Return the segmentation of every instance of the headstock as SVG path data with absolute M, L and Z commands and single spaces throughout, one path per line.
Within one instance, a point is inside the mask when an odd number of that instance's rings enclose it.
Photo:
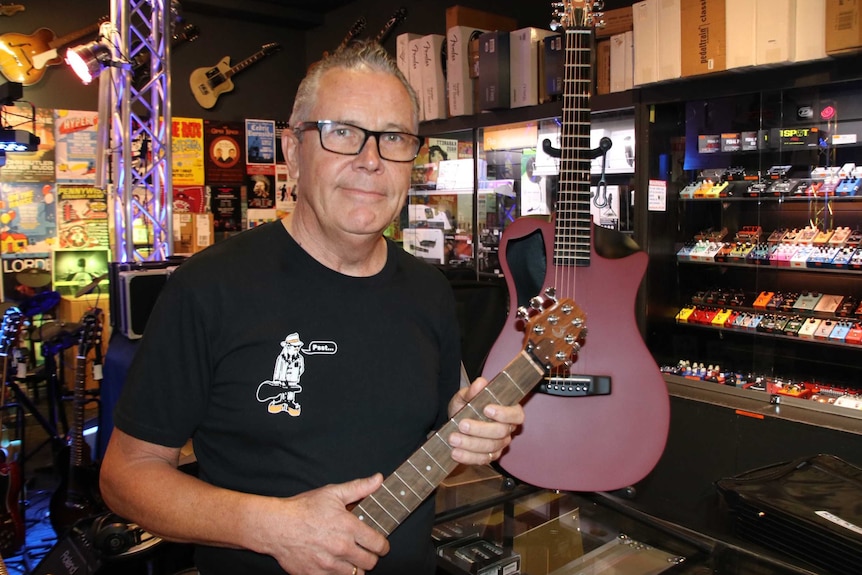
M 90 350 L 96 344 L 101 342 L 101 309 L 97 308 L 92 308 L 84 314 L 81 321 L 80 336 L 78 355 L 82 357 L 86 356 Z
M 548 370 L 564 366 L 570 366 L 574 356 L 579 350 L 586 333 L 585 313 L 570 298 L 557 301 L 549 295 L 544 298 L 534 298 L 531 304 L 534 313 L 526 319 L 525 334 L 525 349 L 538 362 Z
M 566 0 L 552 3 L 554 19 L 551 24 L 551 28 L 555 30 L 559 28 L 569 29 L 588 28 L 598 24 L 599 20 L 603 15 L 600 11 L 604 6 L 604 2 L 600 0 Z
M 262 46 L 261 51 L 264 55 L 270 55 L 278 51 L 282 48 L 281 44 L 277 43 L 269 43 Z
M 0 327 L 0 353 L 8 353 L 17 339 L 23 319 L 23 314 L 17 306 L 11 306 L 5 310 L 2 320 L 2 327 Z

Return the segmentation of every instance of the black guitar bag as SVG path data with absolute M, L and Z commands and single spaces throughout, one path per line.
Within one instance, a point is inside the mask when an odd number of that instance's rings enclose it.
M 831 575 L 858 575 L 862 566 L 862 469 L 831 455 L 820 454 L 749 471 L 735 477 L 720 479 L 716 484 L 731 514 L 734 532 L 737 536 L 828 570 Z

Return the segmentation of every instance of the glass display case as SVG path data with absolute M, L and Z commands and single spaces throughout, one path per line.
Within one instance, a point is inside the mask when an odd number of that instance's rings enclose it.
M 502 272 L 498 252 L 500 237 L 508 225 L 521 216 L 550 217 L 558 184 L 560 135 L 560 103 L 553 102 L 538 107 L 424 123 L 422 127 L 423 146 L 415 162 L 407 204 L 391 235 L 402 242 L 407 251 L 431 263 L 449 268 L 464 268 L 481 275 L 499 276 Z M 590 208 L 595 223 L 629 233 L 633 231 L 632 184 L 634 173 L 634 116 L 632 107 L 595 112 L 591 140 L 596 152 L 591 171 L 593 203 Z
M 789 563 L 767 550 L 750 547 L 732 539 L 719 540 L 637 511 L 609 494 L 578 494 L 544 490 L 509 482 L 489 467 L 459 468 L 442 484 L 437 497 L 437 521 L 433 533 L 438 552 L 438 574 L 460 575 L 485 573 L 533 575 L 573 575 L 605 573 L 624 575 L 646 575 L 663 573 L 678 575 L 717 574 L 812 575 L 803 565 Z
M 785 397 L 823 404 L 858 410 L 862 405 L 858 366 L 862 355 L 862 194 L 862 107 L 862 80 L 823 81 L 832 68 L 823 63 L 818 69 L 808 68 L 741 82 L 737 93 L 712 93 L 697 84 L 684 87 L 691 97 L 647 105 L 649 152 L 639 184 L 650 188 L 649 205 L 644 206 L 650 264 L 646 317 L 649 347 L 666 372 L 680 378 L 743 389 L 773 402 Z M 794 87 L 782 88 L 789 76 L 797 77 Z

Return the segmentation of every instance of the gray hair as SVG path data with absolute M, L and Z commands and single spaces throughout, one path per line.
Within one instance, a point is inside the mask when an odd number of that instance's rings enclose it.
M 372 40 L 358 40 L 343 48 L 339 49 L 313 64 L 300 84 L 296 95 L 290 120 L 290 126 L 312 119 L 308 117 L 318 95 L 320 79 L 329 70 L 340 68 L 350 70 L 362 70 L 390 74 L 399 80 L 409 95 L 415 121 L 418 123 L 419 113 L 419 103 L 417 95 L 407 80 L 398 68 L 396 62 L 380 44 Z

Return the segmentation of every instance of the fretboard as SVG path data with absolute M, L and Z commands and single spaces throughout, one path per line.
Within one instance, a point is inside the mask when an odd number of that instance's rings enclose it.
M 585 28 L 565 31 L 566 40 L 561 138 L 561 156 L 558 194 L 555 210 L 556 217 L 555 228 L 554 262 L 556 266 L 587 266 L 590 262 L 591 231 L 590 204 L 590 169 L 591 165 L 590 126 L 592 79 L 591 67 L 592 29 Z
M 456 430 L 459 422 L 466 418 L 488 421 L 487 417 L 483 415 L 483 408 L 489 404 L 513 405 L 521 400 L 545 375 L 545 370 L 526 353 L 522 351 L 502 372 L 489 382 L 485 388 L 416 451 L 384 481 L 380 488 L 357 504 L 353 511 L 355 515 L 387 537 L 425 500 L 454 469 L 458 465 L 451 457 L 452 448 L 445 439 Z

